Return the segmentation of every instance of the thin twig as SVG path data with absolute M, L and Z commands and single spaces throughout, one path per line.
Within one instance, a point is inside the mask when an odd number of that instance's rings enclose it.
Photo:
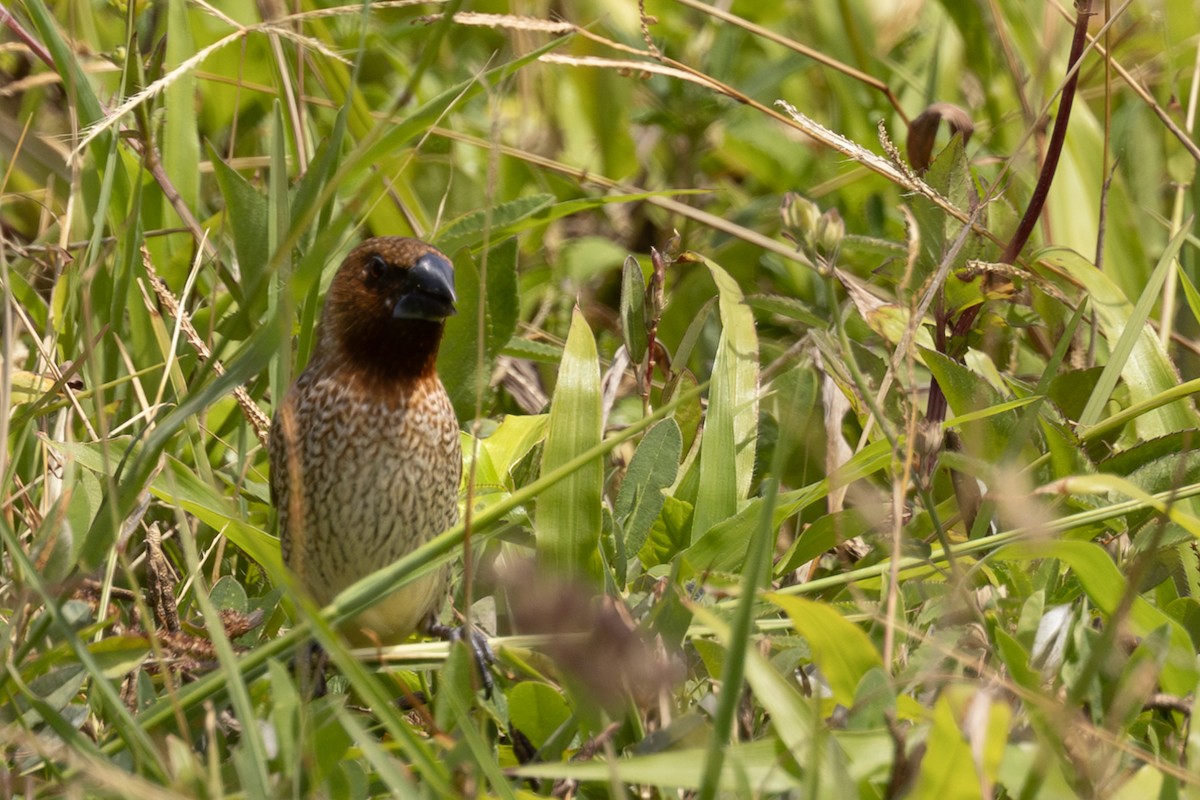
M 212 353 L 202 338 L 198 334 L 186 312 L 180 308 L 176 299 L 169 288 L 157 273 L 148 250 L 143 245 L 142 249 L 143 263 L 149 277 L 151 285 L 160 302 L 171 316 L 178 322 L 186 338 L 202 360 L 210 361 L 216 375 L 224 375 L 225 369 L 218 360 L 212 359 Z M 261 410 L 242 386 L 234 387 L 233 393 L 238 404 L 257 437 L 264 447 L 268 444 L 268 434 L 271 423 L 269 418 Z

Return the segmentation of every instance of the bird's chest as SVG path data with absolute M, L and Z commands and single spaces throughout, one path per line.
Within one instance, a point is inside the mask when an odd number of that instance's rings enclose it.
M 297 398 L 299 468 L 303 490 L 306 521 L 323 540 L 338 542 L 337 550 L 352 539 L 354 549 L 385 559 L 394 558 L 453 524 L 457 518 L 457 493 L 461 464 L 457 425 L 450 402 L 440 384 L 388 401 L 363 399 L 342 384 L 318 384 Z

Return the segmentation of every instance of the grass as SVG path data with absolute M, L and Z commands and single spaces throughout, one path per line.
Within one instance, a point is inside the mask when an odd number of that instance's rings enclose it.
M 1194 8 L 1091 0 L 1097 14 L 1077 26 L 1075 8 L 1022 1 L 710 6 L 697 2 L 297 5 L 275 9 L 178 1 L 125 6 L 27 0 L 10 8 L 0 51 L 0 280 L 4 294 L 0 613 L 2 796 L 484 796 L 1189 797 L 1199 794 L 1192 728 L 1200 637 L 1200 460 L 1196 456 L 1197 281 Z M 311 352 L 324 287 L 343 254 L 363 236 L 421 236 L 454 257 L 461 302 L 438 363 L 462 426 L 464 523 L 317 608 L 297 590 L 281 561 L 268 494 L 264 420 Z M 435 641 L 350 651 L 335 626 L 399 585 L 449 561 L 456 579 L 443 619 L 468 617 L 494 635 L 496 692 L 483 696 L 466 650 Z M 331 656 L 331 693 L 311 700 L 288 663 L 312 639 Z

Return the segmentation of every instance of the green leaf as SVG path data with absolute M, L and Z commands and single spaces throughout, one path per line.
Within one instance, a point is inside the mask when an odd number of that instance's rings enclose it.
M 689 748 L 643 756 L 607 761 L 531 764 L 515 768 L 512 773 L 521 777 L 545 779 L 567 779 L 608 783 L 614 781 L 674 789 L 697 789 L 701 781 L 701 769 L 707 755 L 704 748 Z M 779 793 L 797 789 L 799 782 L 780 766 L 776 743 L 767 739 L 746 744 L 729 745 L 722 769 L 720 787 L 726 791 L 737 792 L 749 784 L 754 789 L 753 796 L 763 793 Z
M 564 355 L 561 347 L 545 342 L 525 339 L 514 336 L 506 343 L 501 351 L 503 355 L 530 360 L 541 363 L 558 364 Z
M 872 669 L 883 668 L 882 659 L 867 634 L 827 604 L 802 598 L 770 593 L 767 598 L 786 612 L 794 627 L 809 643 L 813 660 L 829 683 L 835 701 L 848 707 L 852 706 L 859 681 Z
M 163 418 L 146 438 L 144 446 L 127 455 L 129 461 L 118 474 L 119 482 L 117 495 L 106 495 L 104 505 L 97 513 L 80 549 L 79 559 L 88 566 L 100 565 L 108 555 L 117 535 L 114 518 L 123 521 L 133 509 L 139 496 L 147 485 L 160 455 L 170 439 L 195 415 L 229 393 L 236 386 L 245 382 L 253 375 L 259 374 L 278 353 L 281 343 L 278 326 L 268 325 L 256 331 L 235 357 L 225 363 L 226 374 L 214 377 L 206 383 L 199 383 L 173 411 Z M 251 553 L 256 558 L 261 554 Z
M 268 228 L 268 200 L 235 170 L 228 166 L 215 150 L 210 146 L 209 153 L 215 177 L 226 207 L 225 220 L 231 230 L 240 273 L 252 284 L 262 279 L 268 263 L 269 245 L 267 236 Z M 247 296 L 253 292 L 248 285 Z
M 1180 382 L 1179 374 L 1153 332 L 1146 324 L 1150 311 L 1159 298 L 1161 286 L 1189 229 L 1186 225 L 1167 247 L 1136 307 L 1131 305 L 1119 287 L 1076 252 L 1059 248 L 1050 248 L 1036 254 L 1036 260 L 1045 262 L 1063 271 L 1084 287 L 1110 349 L 1109 360 L 1080 418 L 1080 425 L 1088 426 L 1098 422 L 1119 377 L 1125 381 L 1134 404 L 1150 401 L 1158 394 L 1176 387 Z M 1200 427 L 1200 417 L 1188 401 L 1180 400 L 1147 412 L 1134 421 L 1139 438 L 1148 439 L 1179 430 Z
M 517 277 L 518 257 L 518 243 L 516 237 L 510 237 L 496 245 L 489 251 L 486 265 L 481 263 L 481 272 L 486 266 L 487 314 L 489 325 L 489 334 L 487 340 L 487 365 L 489 372 L 496 356 L 515 334 L 519 318 L 520 302 Z
M 650 429 L 640 444 L 631 460 L 617 497 L 614 512 L 625 533 L 625 552 L 635 554 L 640 551 L 650 530 L 665 502 L 663 491 L 674 483 L 678 471 L 682 445 L 682 436 L 678 426 L 673 419 L 667 419 Z
M 432 243 L 444 252 L 453 253 L 462 248 L 474 248 L 484 240 L 489 224 L 492 236 L 499 238 L 502 229 L 551 205 L 555 199 L 553 195 L 539 194 L 500 204 L 489 210 L 472 212 L 451 222 L 437 234 Z
M 535 523 L 539 559 L 543 565 L 564 576 L 589 576 L 597 579 L 600 573 L 599 550 L 603 464 L 599 457 L 590 463 L 543 491 L 538 500 Z M 593 336 L 580 310 L 575 307 L 551 407 L 541 472 L 544 476 L 601 442 L 601 406 L 599 361 Z
M 777 578 L 784 576 L 816 558 L 841 543 L 868 532 L 874 528 L 874 524 L 857 509 L 849 509 L 844 511 L 824 515 L 802 531 L 797 537 L 787 552 L 776 564 L 774 573 Z
M 1105 550 L 1093 542 L 1061 540 L 1057 541 L 1034 541 L 1005 545 L 994 553 L 995 560 L 1027 561 L 1036 559 L 1055 558 L 1067 564 L 1089 598 L 1104 614 L 1111 615 L 1116 611 L 1126 590 L 1126 580 Z M 1160 680 L 1164 690 L 1173 693 L 1186 693 L 1193 689 L 1200 674 L 1195 662 L 1192 642 L 1185 629 L 1140 595 L 1134 595 L 1129 611 L 1130 633 L 1136 636 L 1145 636 L 1163 625 L 1171 626 L 1170 649 Z
M 716 524 L 736 514 L 740 503 L 748 496 L 755 460 L 758 417 L 758 341 L 752 314 L 736 282 L 724 269 L 702 256 L 690 255 L 707 266 L 717 286 L 722 330 L 718 345 L 700 454 L 700 483 L 693 523 L 694 534 L 702 535 Z
M 212 604 L 219 610 L 231 610 L 241 614 L 247 613 L 249 605 L 245 588 L 231 575 L 224 575 L 211 588 L 209 593 Z
M 763 498 L 754 498 L 738 513 L 714 526 L 695 540 L 683 556 L 695 570 L 737 571 L 746 555 L 746 544 L 761 519 Z M 879 471 L 891 463 L 891 445 L 885 440 L 880 440 L 862 449 L 843 465 L 829 478 L 801 488 L 780 494 L 773 510 L 773 525 L 776 532 L 787 518 L 826 496 L 830 489 L 845 485 Z
M 938 697 L 933 712 L 933 724 L 929 734 L 927 748 L 911 796 L 944 800 L 966 800 L 980 797 L 980 785 L 994 785 L 997 779 L 1012 712 L 1004 702 L 995 702 L 986 694 L 981 696 L 967 686 L 954 686 Z M 977 717 L 967 713 L 978 703 L 987 703 L 987 708 L 978 718 L 984 720 L 980 728 L 964 731 L 959 723 L 968 724 Z
M 927 366 L 942 388 L 955 417 L 964 416 L 978 421 L 965 423 L 962 430 L 964 442 L 974 445 L 973 452 L 998 456 L 1003 453 L 1010 442 L 1017 422 L 1017 415 L 1010 410 L 1000 412 L 1001 408 L 1013 408 L 981 376 L 949 358 L 932 350 L 920 349 Z
M 508 692 L 507 699 L 511 725 L 525 735 L 536 748 L 541 748 L 551 737 L 570 717 L 572 712 L 563 696 L 554 686 L 538 681 L 522 681 Z
M 684 559 L 697 571 L 734 572 L 739 570 L 747 554 L 747 541 L 761 523 L 763 498 L 754 498 L 739 512 L 715 524 L 697 538 L 684 553 Z M 773 530 L 777 532 L 779 528 L 787 518 L 826 496 L 829 490 L 829 481 L 823 480 L 806 487 L 781 494 L 773 510 Z
M 516 328 L 519 306 L 516 275 L 517 242 L 509 238 L 488 252 L 486 283 L 486 295 L 482 290 L 480 265 L 466 248 L 458 250 L 454 257 L 456 292 L 458 298 L 458 313 L 447 320 L 446 328 L 438 358 L 438 372 L 446 388 L 459 419 L 474 419 L 478 395 L 489 393 L 488 382 L 496 356 L 510 340 Z M 480 303 L 486 296 L 481 333 L 480 328 Z M 483 343 L 483 365 L 479 364 L 481 336 Z
M 646 354 L 648 342 L 645 313 L 645 278 L 636 258 L 629 256 L 624 263 L 622 271 L 622 287 L 620 299 L 620 312 L 623 338 L 626 349 L 633 364 L 638 365 L 642 364 Z
M 547 414 L 527 416 L 506 415 L 494 431 L 480 442 L 481 450 L 486 453 L 497 472 L 497 477 L 502 480 L 510 480 L 513 469 L 545 435 L 547 425 L 549 418 Z
M 671 495 L 665 495 L 663 506 L 651 527 L 643 546 L 637 552 L 638 559 L 647 568 L 661 564 L 670 563 L 673 558 L 688 546 L 693 512 L 692 505 Z
M 164 91 L 165 130 L 162 139 L 163 166 L 182 202 L 190 209 L 198 209 L 200 178 L 199 174 L 200 154 L 196 109 L 196 80 L 193 70 L 187 70 L 178 76 Z M 165 70 L 173 70 L 195 53 L 187 7 L 184 0 L 171 0 L 168 4 Z

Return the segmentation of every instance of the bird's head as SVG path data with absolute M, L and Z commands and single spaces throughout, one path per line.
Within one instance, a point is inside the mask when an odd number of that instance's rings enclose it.
M 455 313 L 454 268 L 448 257 L 420 240 L 403 237 L 380 237 L 367 240 L 352 250 L 340 267 L 329 288 L 322 317 L 321 346 L 329 356 L 344 360 L 345 364 L 381 379 L 414 379 L 433 373 L 445 319 Z

